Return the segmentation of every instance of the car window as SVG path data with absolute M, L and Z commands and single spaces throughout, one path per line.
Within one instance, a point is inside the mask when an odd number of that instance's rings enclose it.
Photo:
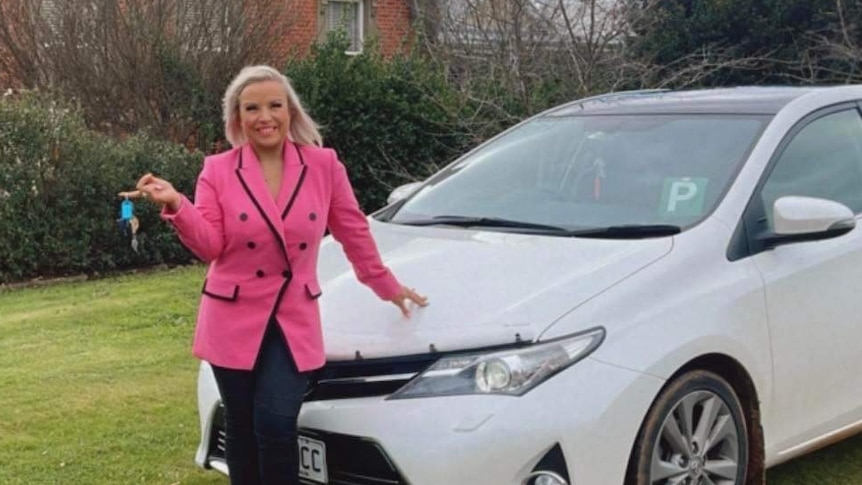
M 629 225 L 669 224 L 687 227 L 702 219 L 715 207 L 768 120 L 764 116 L 680 114 L 662 115 L 561 116 L 535 119 L 492 141 L 439 175 L 402 206 L 390 220 L 407 222 L 445 216 L 486 217 L 549 225 L 572 229 Z
M 862 121 L 857 110 L 851 109 L 827 115 L 812 122 L 799 131 L 784 149 L 764 184 L 761 194 L 770 229 L 774 228 L 772 222 L 773 205 L 776 199 L 790 195 L 823 198 L 843 203 L 856 213 L 862 212 Z

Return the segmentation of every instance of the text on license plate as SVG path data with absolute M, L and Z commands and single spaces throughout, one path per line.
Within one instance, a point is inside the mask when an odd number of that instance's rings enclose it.
M 300 477 L 324 484 L 328 482 L 328 477 L 326 463 L 326 451 L 324 442 L 303 436 L 298 436 L 299 460 L 299 473 Z

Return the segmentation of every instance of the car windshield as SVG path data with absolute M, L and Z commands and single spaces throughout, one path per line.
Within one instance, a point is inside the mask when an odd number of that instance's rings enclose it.
M 623 227 L 657 227 L 660 235 L 668 234 L 667 227 L 684 228 L 700 221 L 717 205 L 768 120 L 767 116 L 681 114 L 673 115 L 547 116 L 529 121 L 502 135 L 440 172 L 392 213 L 385 216 L 392 222 L 418 225 L 449 224 L 528 232 L 542 226 L 568 232 Z

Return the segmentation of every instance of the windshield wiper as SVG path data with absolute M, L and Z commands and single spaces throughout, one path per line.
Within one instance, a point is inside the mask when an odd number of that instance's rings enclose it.
M 668 236 L 678 234 L 682 231 L 680 226 L 664 224 L 632 224 L 628 225 L 622 225 L 570 231 L 571 236 L 585 238 L 618 239 L 635 239 Z
M 480 217 L 444 215 L 425 219 L 398 221 L 399 224 L 418 226 L 448 225 L 462 227 L 508 228 L 525 230 L 558 236 L 571 237 L 612 239 L 636 239 L 674 235 L 681 232 L 681 227 L 675 225 L 659 224 L 633 224 L 573 230 L 557 226 L 492 217 Z
M 398 221 L 399 224 L 415 226 L 449 225 L 461 227 L 482 227 L 522 229 L 558 235 L 568 236 L 571 231 L 565 228 L 551 225 L 519 221 L 493 217 L 480 217 L 443 215 L 427 219 L 421 219 L 402 221 Z

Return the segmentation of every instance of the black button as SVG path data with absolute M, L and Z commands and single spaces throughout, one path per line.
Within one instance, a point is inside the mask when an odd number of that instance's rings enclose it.
M 299 249 L 302 250 L 306 250 L 307 248 L 307 243 L 303 242 L 302 241 L 299 245 Z
M 246 221 L 248 219 L 248 215 L 246 213 L 242 213 L 239 215 L 239 219 L 242 221 Z
M 282 272 L 282 276 L 287 279 L 293 278 L 292 277 L 292 273 L 288 270 L 286 270 Z
M 252 241 L 250 241 L 247 243 L 247 247 L 250 249 L 255 249 L 256 247 L 256 243 Z
M 313 212 L 312 211 L 309 215 L 309 219 L 313 221 L 316 220 L 317 217 L 315 213 Z
M 265 273 L 261 270 L 257 270 L 256 275 L 261 278 L 264 277 Z

